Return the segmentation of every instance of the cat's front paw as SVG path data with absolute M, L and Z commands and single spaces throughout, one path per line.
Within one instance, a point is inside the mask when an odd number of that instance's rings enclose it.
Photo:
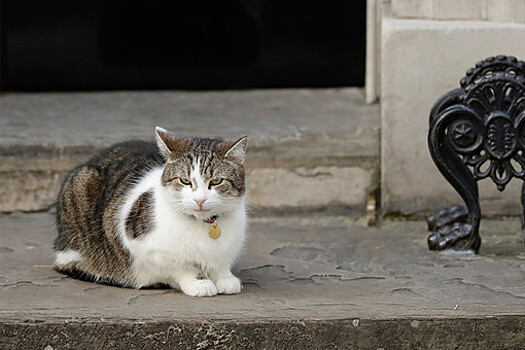
M 217 290 L 219 294 L 236 294 L 240 293 L 242 289 L 242 285 L 240 279 L 234 276 L 226 278 L 217 280 L 216 283 Z
M 204 297 L 209 297 L 213 296 L 217 294 L 217 289 L 214 283 L 210 280 L 199 280 L 191 282 L 185 285 L 181 286 L 181 290 L 188 296 Z

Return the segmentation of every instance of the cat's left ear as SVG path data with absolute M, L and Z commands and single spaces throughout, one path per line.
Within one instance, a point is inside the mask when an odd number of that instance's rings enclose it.
M 248 140 L 248 136 L 244 136 L 237 141 L 231 144 L 224 156 L 224 158 L 227 158 L 235 160 L 241 163 L 242 164 L 243 163 L 245 158 L 245 154 L 247 147 Z

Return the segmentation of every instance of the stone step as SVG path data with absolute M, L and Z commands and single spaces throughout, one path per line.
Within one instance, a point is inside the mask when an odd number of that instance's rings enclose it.
M 10 323 L 0 320 L 0 344 L 4 350 L 18 349 L 22 350 L 35 348 L 46 350 L 71 349 L 219 349 L 299 349 L 303 350 L 334 349 L 371 349 L 375 350 L 388 349 L 465 349 L 488 350 L 499 349 L 522 350 L 525 340 L 522 331 L 525 327 L 525 316 L 500 316 L 492 317 L 443 319 L 438 318 L 351 319 L 329 320 L 295 320 L 278 319 L 253 322 L 247 321 L 207 321 L 197 320 L 185 321 L 176 319 L 171 321 L 139 320 L 109 320 L 105 319 L 92 321 L 79 320 L 63 321 Z
M 354 88 L 338 89 L 309 89 L 197 92 L 122 92 L 7 94 L 0 96 L 0 212 L 47 210 L 54 202 L 60 184 L 67 171 L 86 159 L 95 152 L 116 142 L 132 139 L 153 140 L 153 130 L 156 125 L 164 127 L 181 136 L 219 137 L 232 140 L 244 135 L 250 136 L 246 167 L 250 192 L 249 199 L 254 211 L 259 213 L 288 211 L 339 210 L 365 212 L 367 194 L 378 188 L 379 166 L 379 106 L 366 105 L 362 90 Z
M 193 348 L 326 349 L 522 349 L 525 342 L 525 286 L 523 282 L 525 259 L 521 227 L 518 218 L 483 221 L 481 229 L 484 242 L 479 255 L 458 255 L 430 252 L 427 247 L 425 223 L 420 221 L 384 221 L 380 227 L 365 228 L 360 221 L 343 216 L 304 215 L 254 218 L 250 220 L 246 250 L 232 272 L 242 279 L 244 287 L 240 294 L 196 299 L 170 289 L 126 289 L 74 280 L 52 270 L 52 243 L 55 236 L 52 213 L 15 213 L 1 216 L 0 265 L 0 349 L 82 349 L 86 348 L 163 349 Z

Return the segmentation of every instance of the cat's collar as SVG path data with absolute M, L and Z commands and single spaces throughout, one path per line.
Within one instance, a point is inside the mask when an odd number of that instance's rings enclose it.
M 215 224 L 219 217 L 219 215 L 218 214 L 214 214 L 208 218 L 202 219 L 202 222 L 210 224 Z M 189 216 L 196 220 L 199 220 L 195 215 L 191 214 L 189 214 Z
M 218 239 L 221 235 L 221 228 L 218 226 L 217 221 L 219 217 L 219 215 L 215 214 L 206 219 L 202 219 L 203 223 L 211 224 L 211 226 L 209 230 L 209 234 L 210 238 L 214 239 Z M 198 219 L 193 215 L 191 216 L 196 219 Z
M 220 237 L 221 233 L 221 228 L 217 225 L 216 221 L 218 220 L 219 216 L 220 215 L 213 215 L 207 219 L 202 220 L 204 221 L 204 222 L 212 225 L 209 230 L 209 234 L 210 238 L 214 239 L 218 239 Z
M 216 214 L 206 219 L 203 219 L 203 222 L 210 224 L 215 224 L 215 223 L 219 217 L 220 216 Z

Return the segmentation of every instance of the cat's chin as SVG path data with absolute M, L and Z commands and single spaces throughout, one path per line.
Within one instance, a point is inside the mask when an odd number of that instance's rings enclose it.
M 192 210 L 192 215 L 198 218 L 205 219 L 206 219 L 213 215 L 214 214 L 210 211 L 212 210 Z

